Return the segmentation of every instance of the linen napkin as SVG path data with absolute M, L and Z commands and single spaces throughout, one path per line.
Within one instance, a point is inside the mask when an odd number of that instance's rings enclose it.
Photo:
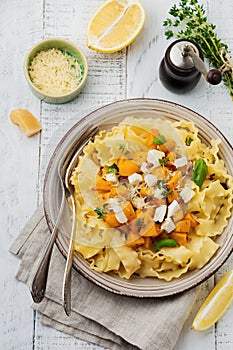
M 55 244 L 54 246 L 50 266 L 45 297 L 40 304 L 35 304 L 31 306 L 42 314 L 41 322 L 47 325 L 83 340 L 94 343 L 112 350 L 152 350 L 169 350 L 173 349 L 181 331 L 183 325 L 191 309 L 197 294 L 198 287 L 175 296 L 160 298 L 144 299 L 118 295 L 107 291 L 97 286 L 80 275 L 76 270 L 72 270 L 72 312 L 70 317 L 66 316 L 62 304 L 62 284 L 65 265 L 65 260 Z M 21 259 L 16 278 L 20 281 L 29 284 L 33 267 L 37 262 L 43 247 L 50 234 L 44 215 L 42 204 L 36 211 L 33 216 L 25 226 L 11 246 L 10 251 Z

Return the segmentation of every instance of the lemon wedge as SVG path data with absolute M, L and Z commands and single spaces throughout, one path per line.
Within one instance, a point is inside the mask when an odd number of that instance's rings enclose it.
M 192 326 L 195 331 L 201 331 L 205 330 L 213 325 L 223 314 L 231 303 L 233 299 L 233 270 L 231 270 L 220 280 L 208 296 L 201 306 L 194 319 Z
M 106 53 L 112 53 L 121 50 L 127 46 L 135 39 L 142 29 L 145 21 L 145 11 L 139 0 L 107 0 L 97 10 L 89 22 L 87 28 L 87 46 L 91 49 Z

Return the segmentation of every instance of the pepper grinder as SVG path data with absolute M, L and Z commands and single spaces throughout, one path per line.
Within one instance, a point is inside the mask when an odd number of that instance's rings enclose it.
M 181 94 L 185 93 L 193 89 L 198 83 L 200 79 L 202 74 L 203 74 L 207 82 L 213 85 L 217 85 L 221 82 L 222 78 L 221 72 L 217 69 L 212 69 L 208 71 L 207 70 L 204 63 L 204 56 L 202 51 L 199 45 L 190 40 L 186 39 L 179 39 L 172 43 L 167 49 L 164 57 L 161 62 L 159 69 L 159 76 L 162 83 L 167 89 L 171 91 L 176 93 Z

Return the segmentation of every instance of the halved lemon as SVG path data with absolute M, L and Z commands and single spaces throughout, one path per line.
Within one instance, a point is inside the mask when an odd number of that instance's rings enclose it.
M 112 53 L 121 50 L 127 46 L 135 39 L 142 29 L 145 21 L 145 11 L 139 0 L 107 0 L 97 10 L 89 22 L 87 28 L 87 46 L 91 49 L 107 53 Z
M 194 319 L 192 326 L 196 331 L 201 331 L 205 330 L 213 325 L 217 321 L 218 321 L 233 300 L 233 270 L 231 270 L 220 280 L 208 296 L 201 306 Z

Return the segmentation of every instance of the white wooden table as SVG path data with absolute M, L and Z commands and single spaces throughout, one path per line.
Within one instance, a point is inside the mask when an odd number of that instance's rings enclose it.
M 42 200 L 43 177 L 45 170 L 48 154 L 55 146 L 53 134 L 63 122 L 66 130 L 68 118 L 70 123 L 77 121 L 81 112 L 120 99 L 138 97 L 146 97 L 166 99 L 188 106 L 206 117 L 222 131 L 231 143 L 233 142 L 233 104 L 229 96 L 227 88 L 222 85 L 214 87 L 206 85 L 203 78 L 197 88 L 187 95 L 176 95 L 169 92 L 162 86 L 158 78 L 158 67 L 168 43 L 165 38 L 162 23 L 167 16 L 168 10 L 176 0 L 142 0 L 147 16 L 143 31 L 132 45 L 120 52 L 108 55 L 95 52 L 88 49 L 85 44 L 85 31 L 87 22 L 94 10 L 103 0 L 0 0 L 0 102 L 0 162 L 1 166 L 0 197 L 1 240 L 0 249 L 0 349 L 9 350 L 68 350 L 75 349 L 96 350 L 100 348 L 69 336 L 42 325 L 39 314 L 30 308 L 32 301 L 27 287 L 14 279 L 19 260 L 8 252 L 9 246 Z M 23 76 L 23 63 L 25 55 L 32 45 L 44 38 L 55 36 L 70 39 L 82 47 L 87 55 L 90 69 L 87 85 L 81 95 L 72 102 L 62 105 L 45 104 L 33 96 Z M 200 304 L 219 279 L 228 269 L 233 267 L 232 256 L 215 275 L 202 285 L 202 292 L 185 325 L 175 350 L 233 350 L 233 307 L 226 313 L 219 323 L 205 332 L 197 333 L 190 328 L 195 313 Z M 204 0 L 209 19 L 217 25 L 218 34 L 229 46 L 233 53 L 233 0 Z M 41 120 L 43 127 L 42 133 L 30 139 L 26 138 L 19 128 L 9 122 L 9 111 L 15 108 L 26 108 Z

